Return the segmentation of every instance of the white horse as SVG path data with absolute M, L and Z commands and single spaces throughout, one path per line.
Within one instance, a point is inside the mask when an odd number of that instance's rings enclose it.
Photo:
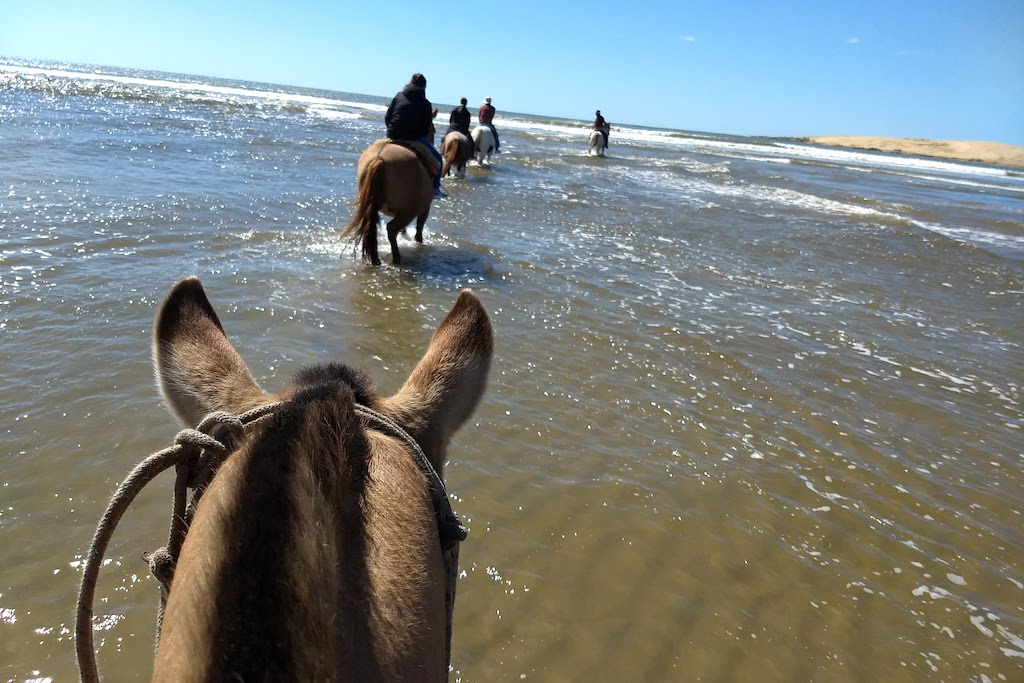
M 484 125 L 478 125 L 471 133 L 474 145 L 474 150 L 477 160 L 480 165 L 490 165 L 491 157 L 495 150 L 495 138 L 490 128 Z
M 601 157 L 605 156 L 606 145 L 604 136 L 602 132 L 596 129 L 592 131 L 589 140 L 589 144 L 587 152 L 588 155 L 596 155 Z

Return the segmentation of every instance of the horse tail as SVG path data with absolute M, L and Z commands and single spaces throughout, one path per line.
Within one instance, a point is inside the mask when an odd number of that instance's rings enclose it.
M 377 252 L 377 228 L 379 221 L 379 212 L 384 200 L 384 161 L 378 156 L 368 163 L 360 179 L 355 203 L 355 211 L 352 219 L 341 231 L 342 238 L 351 238 L 354 243 L 361 243 L 363 260 L 372 261 Z
M 446 135 L 442 142 L 442 151 L 444 164 L 441 173 L 441 177 L 447 177 L 451 166 L 460 147 L 460 143 L 456 138 L 453 143 L 449 141 L 449 136 Z

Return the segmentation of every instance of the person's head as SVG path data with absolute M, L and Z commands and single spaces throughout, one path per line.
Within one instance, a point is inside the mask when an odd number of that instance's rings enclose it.
M 600 110 L 597 110 L 595 113 L 596 116 L 600 116 L 601 114 Z
M 460 104 L 463 106 L 467 105 L 468 101 L 467 98 L 463 97 L 462 99 L 461 97 Z
M 412 85 L 424 88 L 426 88 L 427 82 L 425 77 L 420 73 L 414 73 L 410 79 L 409 84 Z
M 490 104 L 492 100 L 492 98 L 488 96 L 488 97 L 485 98 L 485 102 L 486 104 Z

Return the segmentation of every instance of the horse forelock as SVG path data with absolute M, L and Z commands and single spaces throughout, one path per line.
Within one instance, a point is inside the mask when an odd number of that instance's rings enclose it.
M 329 363 L 304 367 L 295 374 L 292 381 L 292 386 L 295 391 L 309 390 L 318 387 L 347 386 L 353 393 L 355 401 L 363 405 L 368 405 L 376 398 L 376 391 L 373 383 L 367 374 L 362 371 L 341 363 Z

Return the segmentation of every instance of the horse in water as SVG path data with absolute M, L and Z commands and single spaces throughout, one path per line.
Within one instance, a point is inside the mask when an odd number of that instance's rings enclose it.
M 363 258 L 375 265 L 380 265 L 377 229 L 380 213 L 393 217 L 386 225 L 394 265 L 402 262 L 396 238 L 415 218 L 416 222 L 415 241 L 423 243 L 423 229 L 434 193 L 432 179 L 417 154 L 411 148 L 381 139 L 368 147 L 360 157 L 357 168 L 357 191 L 356 206 L 353 218 L 341 231 L 341 235 L 361 244 Z
M 494 135 L 488 126 L 480 125 L 473 129 L 471 133 L 474 145 L 474 154 L 477 160 L 480 165 L 489 165 L 496 146 Z
M 473 157 L 473 141 L 463 133 L 456 131 L 449 131 L 442 140 L 441 152 L 444 162 L 442 173 L 442 177 L 447 177 L 453 167 L 457 177 L 464 177 L 468 161 Z
M 594 129 L 591 133 L 587 153 L 589 155 L 605 156 L 606 143 L 604 134 L 599 130 Z
M 75 628 L 82 681 L 98 681 L 92 638 L 92 599 L 103 552 L 124 507 L 113 505 L 126 490 L 136 494 L 154 475 L 152 462 L 196 438 L 193 457 L 170 457 L 162 466 L 178 471 L 172 529 L 161 583 L 165 591 L 153 681 L 447 681 L 458 542 L 466 532 L 452 512 L 441 480 L 450 436 L 472 415 L 484 391 L 493 352 L 492 326 L 477 296 L 465 289 L 434 333 L 425 353 L 396 395 L 381 398 L 365 374 L 337 362 L 301 369 L 281 394 L 264 393 L 230 342 L 198 278 L 187 278 L 172 287 L 157 315 L 153 340 L 155 374 L 168 405 L 186 426 L 200 426 L 180 433 L 173 448 L 151 455 L 122 484 L 103 518 L 85 567 Z M 177 498 L 179 484 L 195 488 L 189 509 Z

